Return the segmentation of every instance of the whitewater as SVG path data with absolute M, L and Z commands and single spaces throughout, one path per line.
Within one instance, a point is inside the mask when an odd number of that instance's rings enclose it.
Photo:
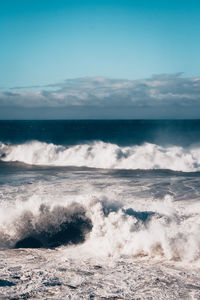
M 195 135 L 191 128 L 195 123 L 138 122 L 109 122 L 52 122 L 12 122 L 0 123 L 0 267 L 0 299 L 171 299 L 200 299 L 200 149 L 197 128 Z M 167 133 L 160 138 L 158 128 Z M 169 124 L 172 129 L 169 135 Z M 190 128 L 191 138 L 188 134 Z
M 96 168 L 117 169 L 168 169 L 176 171 L 182 171 L 187 172 L 200 171 L 200 146 L 195 145 L 194 147 L 186 148 L 175 146 L 164 147 L 157 145 L 148 143 L 138 146 L 133 146 L 121 147 L 115 144 L 106 143 L 99 141 L 88 144 L 83 144 L 72 146 L 64 146 L 35 141 L 30 142 L 18 145 L 7 145 L 0 142 L 0 156 L 2 161 L 16 161 L 28 164 L 35 165 L 71 166 Z

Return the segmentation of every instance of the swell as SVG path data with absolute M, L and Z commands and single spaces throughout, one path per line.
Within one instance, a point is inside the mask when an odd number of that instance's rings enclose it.
M 142 145 L 121 147 L 115 144 L 105 143 L 101 141 L 85 144 L 81 144 L 73 146 L 67 146 L 55 145 L 51 143 L 45 143 L 36 141 L 26 143 L 17 145 L 12 145 L 0 143 L 0 160 L 7 162 L 12 162 L 16 161 L 32 165 L 61 166 L 70 166 L 95 168 L 116 169 L 133 169 L 131 170 L 142 169 L 146 170 L 155 169 L 169 169 L 175 171 L 191 172 L 200 171 L 200 146 L 185 148 L 178 146 L 172 146 L 166 147 L 148 143 Z
M 16 144 L 23 143 L 29 140 L 38 140 L 42 142 L 51 143 L 62 145 L 72 145 L 81 144 L 98 140 L 115 144 L 122 146 L 135 145 L 140 145 L 145 142 L 163 145 L 172 144 L 170 145 L 188 146 L 192 144 L 200 142 L 200 120 L 57 120 L 19 121 L 0 121 L 0 141 L 8 142 Z

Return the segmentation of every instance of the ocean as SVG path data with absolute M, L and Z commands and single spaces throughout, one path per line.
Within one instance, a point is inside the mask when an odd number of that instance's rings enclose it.
M 0 279 L 0 299 L 144 299 L 200 299 L 200 120 L 78 120 L 58 121 L 0 121 Z

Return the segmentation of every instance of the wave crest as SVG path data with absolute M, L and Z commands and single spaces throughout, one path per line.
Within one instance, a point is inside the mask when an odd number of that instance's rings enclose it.
M 54 248 L 62 245 L 77 244 L 84 242 L 87 234 L 92 228 L 91 220 L 87 217 L 85 209 L 79 203 L 72 203 L 66 207 L 64 206 L 55 206 L 53 208 L 46 204 L 41 204 L 37 209 L 37 213 L 33 213 L 33 211 L 25 209 L 19 216 L 14 218 L 9 225 L 12 227 L 11 232 L 9 232 L 8 228 L 0 233 L 0 244 L 5 247 L 24 248 Z
M 35 198 L 30 199 L 21 206 L 17 202 L 9 216 L 0 222 L 0 244 L 2 249 L 9 248 L 42 248 L 55 247 L 63 245 L 72 245 L 64 248 L 67 255 L 75 257 L 83 256 L 94 257 L 140 257 L 145 256 L 151 258 L 157 257 L 169 260 L 190 262 L 195 261 L 199 261 L 200 253 L 200 226 L 198 222 L 199 216 L 199 210 L 195 207 L 186 214 L 179 215 L 175 209 L 175 204 L 170 196 L 166 196 L 162 202 L 155 201 L 154 206 L 149 207 L 149 211 L 135 209 L 116 202 L 112 202 L 108 199 L 99 199 L 93 197 L 85 201 L 85 206 L 80 202 L 73 202 L 67 201 L 61 205 L 44 204 L 42 201 L 35 202 Z
M 17 161 L 33 165 L 67 166 L 88 167 L 95 168 L 118 169 L 170 169 L 176 171 L 182 171 L 187 172 L 200 171 L 200 147 L 186 148 L 176 146 L 164 147 L 154 144 L 146 143 L 142 145 L 122 147 L 115 144 L 107 143 L 100 141 L 89 144 L 83 144 L 72 146 L 65 146 L 57 145 L 37 141 L 33 141 L 28 143 L 17 145 L 9 145 L 0 143 L 0 158 L 4 161 Z

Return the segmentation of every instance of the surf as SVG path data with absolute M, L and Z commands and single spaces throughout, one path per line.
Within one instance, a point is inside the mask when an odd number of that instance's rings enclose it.
M 125 146 L 120 146 L 116 144 L 108 143 L 101 141 L 95 141 L 90 143 L 80 144 L 72 146 L 54 145 L 56 144 L 36 141 L 32 141 L 17 145 L 0 143 L 0 159 L 5 162 L 20 162 L 32 165 L 61 166 L 68 166 L 111 169 L 126 169 L 135 170 L 140 169 L 144 170 L 159 169 L 168 169 L 173 171 L 192 172 L 200 171 L 200 147 L 198 146 L 185 147 L 177 146 L 162 146 L 149 143 L 145 143 L 141 145 Z

